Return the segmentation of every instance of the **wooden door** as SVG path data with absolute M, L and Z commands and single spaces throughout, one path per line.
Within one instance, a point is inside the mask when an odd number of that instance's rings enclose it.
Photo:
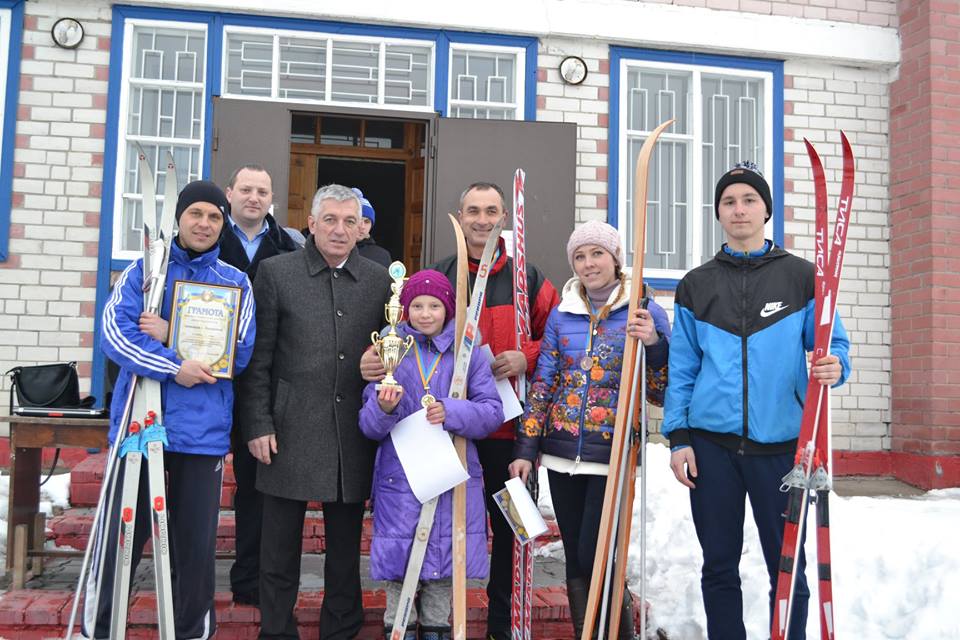
M 307 227 L 307 218 L 310 214 L 312 200 L 317 188 L 317 156 L 314 154 L 291 152 L 290 159 L 287 218 L 287 226 L 300 230 Z
M 412 273 L 422 267 L 423 219 L 425 200 L 425 141 L 423 129 L 424 125 L 417 123 L 407 123 L 407 148 L 411 150 L 412 156 L 406 163 L 405 213 L 404 230 L 404 260 L 408 273 Z

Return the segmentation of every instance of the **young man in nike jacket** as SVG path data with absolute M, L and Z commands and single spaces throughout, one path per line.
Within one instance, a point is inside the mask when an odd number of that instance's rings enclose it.
M 793 466 L 807 380 L 807 352 L 814 348 L 814 265 L 783 250 L 765 238 L 764 229 L 773 205 L 769 187 L 753 163 L 740 163 L 720 178 L 715 190 L 714 208 L 727 240 L 712 260 L 685 275 L 676 290 L 675 316 L 669 361 L 670 378 L 666 393 L 662 431 L 672 444 L 671 468 L 677 480 L 689 488 L 693 520 L 704 555 L 701 582 L 709 639 L 745 640 L 739 566 L 742 553 L 745 499 L 748 495 L 770 580 L 770 607 L 774 601 L 787 495 L 779 490 L 783 477 Z M 839 317 L 834 325 L 830 354 L 811 365 L 810 373 L 820 384 L 838 386 L 849 377 L 848 338 Z M 789 634 L 791 640 L 804 639 L 809 591 L 803 574 L 805 559 L 801 551 L 794 607 Z

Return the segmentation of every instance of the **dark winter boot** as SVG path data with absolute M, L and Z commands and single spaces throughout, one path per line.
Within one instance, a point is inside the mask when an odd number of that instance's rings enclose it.
M 427 627 L 425 626 L 420 628 L 420 640 L 450 640 L 451 634 L 451 629 L 449 626 L 441 627 Z
M 411 625 L 413 626 L 408 626 L 403 636 L 403 640 L 417 640 L 417 630 L 416 625 Z M 384 636 L 385 640 L 391 640 L 391 636 L 392 626 L 384 626 Z
M 632 595 L 625 585 L 623 595 L 618 636 L 618 640 L 635 640 L 636 632 L 634 616 L 633 599 Z
M 566 583 L 568 600 L 572 622 L 574 630 L 574 637 L 579 640 L 582 635 L 587 604 L 589 586 L 586 579 L 582 577 L 568 579 Z

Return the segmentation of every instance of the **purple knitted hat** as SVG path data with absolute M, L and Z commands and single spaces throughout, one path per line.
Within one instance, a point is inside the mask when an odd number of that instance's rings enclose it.
M 573 266 L 573 256 L 578 248 L 585 245 L 598 245 L 613 255 L 617 266 L 623 266 L 623 252 L 618 231 L 606 222 L 591 220 L 575 229 L 568 240 L 567 247 L 567 256 L 572 270 Z
M 400 294 L 400 301 L 403 306 L 404 317 L 409 317 L 409 306 L 413 299 L 421 295 L 428 295 L 436 298 L 443 303 L 446 314 L 445 320 L 451 320 L 455 315 L 455 292 L 446 276 L 435 270 L 428 269 L 415 272 L 404 284 Z

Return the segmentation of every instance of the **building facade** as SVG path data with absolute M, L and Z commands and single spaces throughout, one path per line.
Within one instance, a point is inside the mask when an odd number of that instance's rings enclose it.
M 658 2 L 569 0 L 469 3 L 324 2 L 322 16 L 309 0 L 279 0 L 267 7 L 253 0 L 195 0 L 112 3 L 105 0 L 0 0 L 0 75 L 6 77 L 0 155 L 0 366 L 76 360 L 84 388 L 102 394 L 105 363 L 95 344 L 112 274 L 140 253 L 142 230 L 137 148 L 156 166 L 166 149 L 174 154 L 180 184 L 204 176 L 223 182 L 236 163 L 261 161 L 274 174 L 276 216 L 299 229 L 318 182 L 350 181 L 376 193 L 378 241 L 413 267 L 444 251 L 445 213 L 471 176 L 507 184 L 516 165 L 528 170 L 528 217 L 541 202 L 543 227 L 530 226 L 531 258 L 559 279 L 566 258 L 551 249 L 579 221 L 607 219 L 629 238 L 634 158 L 646 135 L 663 120 L 674 118 L 652 161 L 645 272 L 667 307 L 677 280 L 717 251 L 722 235 L 713 217 L 712 185 L 734 161 L 754 159 L 773 186 L 775 209 L 769 232 L 779 245 L 812 258 L 813 190 L 803 139 L 811 140 L 825 160 L 832 211 L 839 191 L 839 131 L 847 132 L 857 159 L 857 184 L 839 308 L 850 334 L 855 374 L 834 397 L 833 434 L 837 473 L 893 475 L 925 487 L 960 485 L 960 336 L 951 321 L 959 314 L 956 245 L 960 186 L 960 16 L 956 3 L 873 0 L 679 0 Z

